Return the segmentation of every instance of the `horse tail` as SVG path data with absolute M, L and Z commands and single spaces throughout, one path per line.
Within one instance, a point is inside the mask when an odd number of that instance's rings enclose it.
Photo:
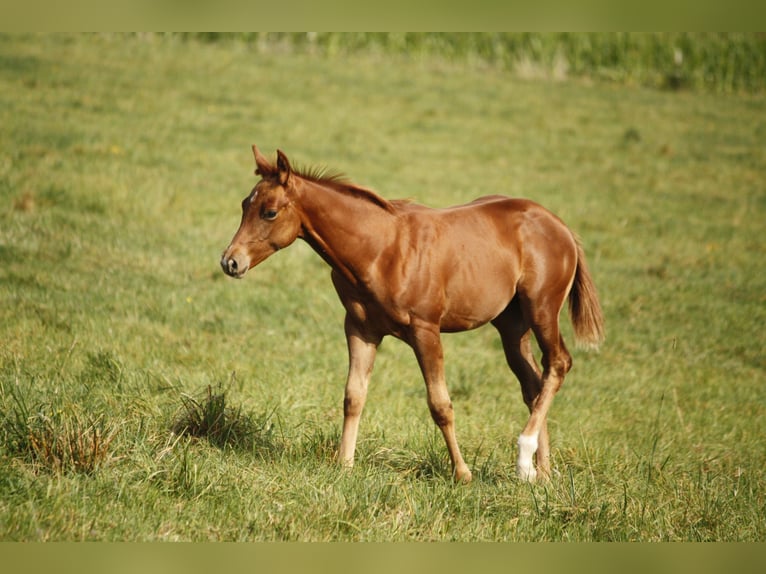
M 586 263 L 584 252 L 579 239 L 575 237 L 577 248 L 577 263 L 573 283 L 569 295 L 569 310 L 574 330 L 576 340 L 583 345 L 596 349 L 605 338 L 604 320 L 601 307 L 596 289 Z

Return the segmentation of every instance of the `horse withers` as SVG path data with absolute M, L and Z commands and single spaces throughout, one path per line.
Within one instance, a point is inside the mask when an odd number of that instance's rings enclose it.
M 466 331 L 490 322 L 500 333 L 507 363 L 519 381 L 530 416 L 518 439 L 517 475 L 524 480 L 551 476 L 547 413 L 573 362 L 560 332 L 559 315 L 567 297 L 576 340 L 595 347 L 603 340 L 603 319 L 598 297 L 578 239 L 557 216 L 532 201 L 495 195 L 478 198 L 469 204 L 435 210 L 406 201 L 388 200 L 337 175 L 328 175 L 316 170 L 295 170 L 280 149 L 274 164 L 253 145 L 258 182 L 242 203 L 241 224 L 219 262 L 227 275 L 239 278 L 266 258 L 301 237 L 332 268 L 332 282 L 346 310 L 345 327 L 349 357 L 344 403 L 344 418 L 338 457 L 343 465 L 353 466 L 358 429 L 377 348 L 386 334 L 402 339 L 413 349 L 426 384 L 428 408 L 445 439 L 455 480 L 468 482 L 472 476 L 456 441 L 453 409 L 445 381 L 441 332 Z M 541 370 L 533 355 L 530 337 L 533 333 L 542 353 Z

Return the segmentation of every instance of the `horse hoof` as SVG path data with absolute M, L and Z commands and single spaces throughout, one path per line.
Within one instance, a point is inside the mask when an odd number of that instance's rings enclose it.
M 455 482 L 459 484 L 469 484 L 472 480 L 472 474 L 470 470 L 466 469 L 466 470 L 459 472 L 455 472 Z
M 519 479 L 525 482 L 532 483 L 536 482 L 537 478 L 537 472 L 532 464 L 528 466 L 524 465 L 517 465 L 517 475 Z

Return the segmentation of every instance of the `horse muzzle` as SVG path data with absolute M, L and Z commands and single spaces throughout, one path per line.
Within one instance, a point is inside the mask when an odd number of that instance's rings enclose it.
M 250 260 L 248 256 L 242 253 L 237 253 L 231 254 L 229 249 L 223 255 L 220 262 L 223 272 L 232 277 L 240 278 L 247 272 L 250 266 Z

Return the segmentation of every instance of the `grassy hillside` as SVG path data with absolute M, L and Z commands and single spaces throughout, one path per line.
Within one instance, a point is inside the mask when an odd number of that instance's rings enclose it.
M 762 95 L 657 90 L 600 81 L 525 77 L 507 70 L 427 55 L 417 58 L 376 50 L 333 55 L 243 42 L 95 35 L 91 36 L 0 36 L 0 540 L 764 540 L 766 373 L 766 261 L 763 236 L 766 213 L 766 101 Z M 237 282 L 222 276 L 217 261 L 239 223 L 239 202 L 254 184 L 251 143 L 267 151 L 282 148 L 297 165 L 328 165 L 390 198 L 409 197 L 431 206 L 447 206 L 493 192 L 529 197 L 555 211 L 581 236 L 606 314 L 608 339 L 599 353 L 574 350 L 575 365 L 550 412 L 555 480 L 531 487 L 514 479 L 515 441 L 526 415 L 517 384 L 506 367 L 493 329 L 445 336 L 447 373 L 462 451 L 474 471 L 474 484 L 452 486 L 445 447 L 427 412 L 424 387 L 411 351 L 401 342 L 386 339 L 377 360 L 353 472 L 341 472 L 332 461 L 340 430 L 346 359 L 342 312 L 324 264 L 305 244 L 294 244 Z

